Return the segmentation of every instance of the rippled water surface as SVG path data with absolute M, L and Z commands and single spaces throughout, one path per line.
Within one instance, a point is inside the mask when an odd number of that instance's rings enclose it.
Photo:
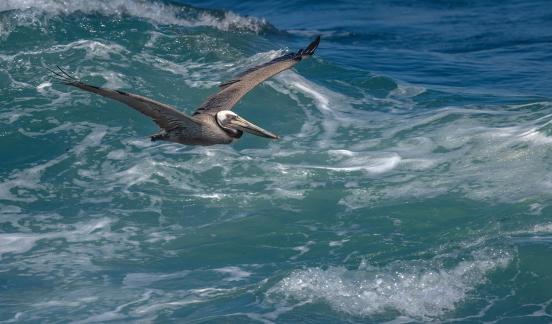
M 552 19 L 552 8 L 547 1 L 324 1 L 320 2 L 194 1 L 190 3 L 129 0 L 2 0 L 0 12 L 0 322 L 207 322 L 228 323 L 451 322 L 548 323 L 552 321 Z M 53 82 L 45 67 L 61 66 L 86 82 L 142 94 L 192 112 L 219 84 L 248 67 L 305 46 L 318 34 L 323 36 L 317 55 L 257 87 L 235 107 L 240 115 L 283 137 L 277 142 L 249 135 L 229 146 L 195 147 L 148 141 L 156 126 L 146 118 L 121 104 Z

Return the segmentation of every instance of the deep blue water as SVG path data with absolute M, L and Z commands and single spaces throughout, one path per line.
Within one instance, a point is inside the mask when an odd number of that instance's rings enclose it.
M 287 323 L 391 322 L 546 323 L 552 322 L 552 48 L 552 6 L 546 1 L 285 1 L 206 1 L 166 2 L 127 0 L 2 0 L 0 12 L 0 322 L 83 323 L 98 322 Z M 278 142 L 247 135 L 229 146 L 195 147 L 148 141 L 157 128 L 150 120 L 121 104 L 55 83 L 46 68 L 58 64 L 85 82 L 142 94 L 192 112 L 218 85 L 246 68 L 305 46 L 317 35 L 323 35 L 316 55 L 254 89 L 236 107 L 235 112 L 283 137 Z

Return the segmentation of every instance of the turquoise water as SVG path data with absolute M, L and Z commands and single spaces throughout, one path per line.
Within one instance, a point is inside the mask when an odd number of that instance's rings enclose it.
M 65 322 L 309 323 L 376 322 L 548 323 L 552 321 L 552 125 L 552 50 L 552 7 L 545 1 L 385 1 L 356 3 L 352 1 L 311 2 L 197 1 L 189 4 L 131 0 L 100 1 L 2 0 L 0 12 L 0 322 Z M 316 55 L 256 88 L 238 104 L 235 112 L 283 138 L 276 142 L 248 135 L 230 146 L 194 147 L 148 141 L 156 126 L 142 115 L 118 103 L 55 83 L 45 68 L 60 65 L 86 82 L 146 95 L 191 113 L 223 81 L 251 66 L 304 46 L 320 33 L 323 38 Z

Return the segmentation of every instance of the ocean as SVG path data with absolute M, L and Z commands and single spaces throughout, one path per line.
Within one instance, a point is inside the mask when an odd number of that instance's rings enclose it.
M 169 323 L 552 323 L 552 6 L 545 0 L 515 1 L 434 1 L 275 1 L 39 0 L 0 0 L 0 321 L 4 323 Z M 149 141 L 157 126 L 146 117 L 117 102 L 57 83 L 47 69 L 59 66 L 87 83 L 140 94 L 172 105 L 189 114 L 222 83 L 247 68 L 304 47 L 318 35 L 323 37 L 315 55 L 258 86 L 239 102 L 234 112 L 282 137 L 278 142 L 246 134 L 234 144 L 203 147 Z

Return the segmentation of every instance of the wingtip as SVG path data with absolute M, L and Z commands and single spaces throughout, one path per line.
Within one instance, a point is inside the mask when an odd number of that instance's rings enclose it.
M 309 55 L 313 55 L 319 44 L 321 38 L 319 34 L 314 41 L 312 41 L 304 51 L 303 54 Z
M 58 65 L 57 64 L 55 65 L 56 69 L 48 67 L 49 66 L 44 66 L 44 68 L 52 74 L 51 76 L 53 77 L 55 82 L 58 82 L 62 84 L 69 85 L 74 85 L 80 83 L 80 82 L 77 78 L 73 76 L 68 73 Z

